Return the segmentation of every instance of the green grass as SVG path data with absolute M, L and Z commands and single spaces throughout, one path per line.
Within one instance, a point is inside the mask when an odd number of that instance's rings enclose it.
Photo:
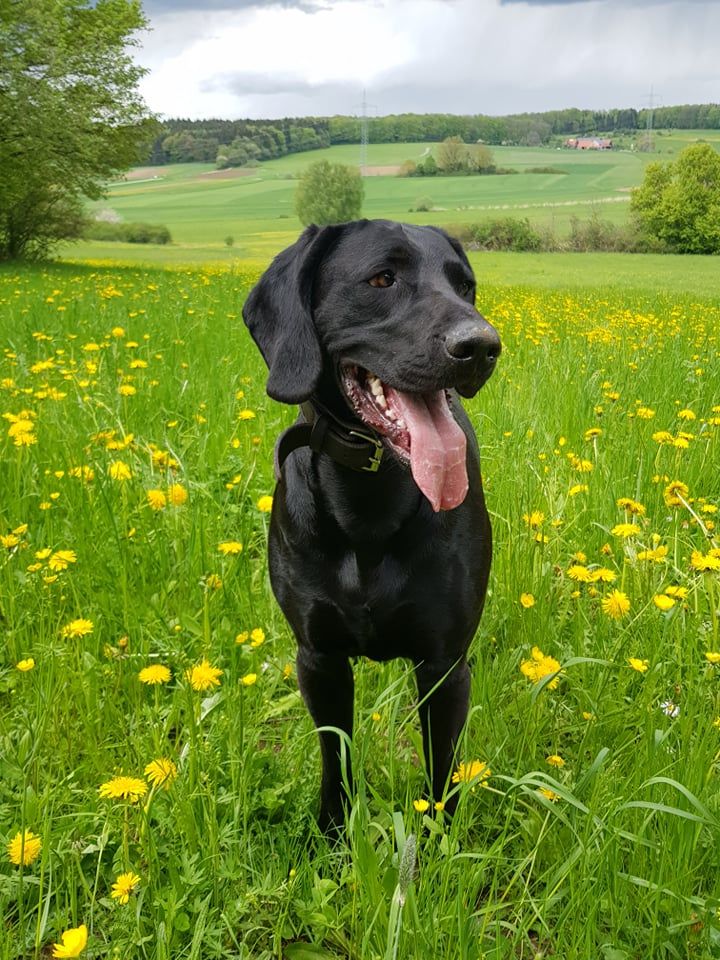
M 592 213 L 621 224 L 628 219 L 630 189 L 641 182 L 645 165 L 659 155 L 664 159 L 701 135 L 714 145 L 720 142 L 714 131 L 683 131 L 657 138 L 660 154 L 651 155 L 628 151 L 586 152 L 548 148 L 493 147 L 497 165 L 518 170 L 518 174 L 476 177 L 401 178 L 394 176 L 366 177 L 363 216 L 390 218 L 418 224 L 463 224 L 498 216 L 527 217 L 538 225 L 550 227 L 561 234 L 567 231 L 572 217 L 588 217 Z M 114 246 L 115 256 L 134 261 L 140 258 L 158 263 L 223 261 L 233 256 L 262 263 L 293 240 L 301 228 L 293 206 L 296 179 L 310 163 L 323 159 L 356 165 L 360 156 L 358 145 L 347 145 L 283 157 L 263 164 L 241 176 L 219 174 L 211 164 L 184 164 L 142 169 L 139 180 L 111 184 L 108 197 L 95 205 L 95 209 L 110 209 L 125 220 L 167 224 L 175 241 L 170 248 L 150 247 L 140 252 Z M 367 163 L 372 166 L 393 166 L 437 148 L 436 144 L 370 144 Z M 104 244 L 82 244 L 80 256 L 95 258 L 105 255 Z M 433 210 L 414 213 L 420 199 L 431 199 Z M 547 174 L 528 173 L 530 169 L 549 166 L 564 172 Z M 235 239 L 230 252 L 224 242 L 228 235 Z M 74 246 L 67 246 L 61 253 L 72 258 Z
M 215 958 L 513 960 L 545 956 L 631 960 L 717 957 L 720 952 L 719 668 L 704 655 L 719 652 L 720 576 L 696 568 L 717 546 L 720 367 L 718 356 L 719 299 L 700 296 L 676 264 L 678 283 L 667 285 L 658 266 L 626 275 L 634 290 L 532 277 L 534 286 L 497 284 L 489 254 L 478 304 L 502 331 L 504 351 L 498 373 L 468 407 L 480 440 L 496 541 L 488 606 L 473 646 L 472 711 L 459 759 L 488 764 L 487 786 L 463 782 L 454 823 L 414 805 L 427 797 L 410 672 L 406 664 L 356 664 L 356 734 L 352 748 L 357 782 L 346 842 L 329 848 L 315 830 L 319 758 L 315 734 L 296 690 L 293 639 L 270 594 L 265 559 L 267 520 L 257 501 L 271 493 L 273 440 L 294 413 L 265 397 L 263 365 L 239 318 L 243 297 L 257 272 L 66 265 L 0 269 L 0 537 L 0 901 L 1 960 L 47 957 L 65 929 L 88 925 L 87 958 Z M 178 777 L 134 803 L 100 797 L 99 787 L 120 773 L 144 780 L 145 766 L 160 757 L 173 760 Z M 41 836 L 41 855 L 23 869 L 10 863 L 5 846 L 23 828 Z M 530 680 L 520 669 L 535 646 L 562 666 L 558 685 Z M 185 673 L 205 658 L 221 671 L 219 686 L 194 692 Z M 151 510 L 147 491 L 187 490 L 187 503 Z M 141 879 L 126 905 L 111 897 L 113 882 L 129 870 Z M 146 687 L 137 674 L 150 663 L 170 667 L 170 683 Z M 629 598 L 629 611 L 615 620 L 602 605 L 617 588 Z M 611 571 L 589 584 L 570 577 L 571 565 Z M 687 592 L 665 613 L 653 601 L 674 585 Z M 665 502 L 670 480 L 688 484 L 682 501 Z M 80 617 L 93 625 L 83 637 L 65 629 Z M 668 549 L 655 563 L 638 553 L 659 545 Z M 616 504 L 623 496 L 643 504 L 636 515 Z M 627 539 L 612 530 L 626 520 L 638 527 Z M 230 540 L 244 544 L 239 556 L 218 550 Z M 36 666 L 25 673 L 15 665 L 32 656 Z M 75 551 L 63 570 L 61 550 Z M 132 473 L 122 482 L 117 462 Z

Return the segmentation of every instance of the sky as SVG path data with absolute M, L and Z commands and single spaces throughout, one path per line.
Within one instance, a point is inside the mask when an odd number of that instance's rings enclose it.
M 142 36 L 136 59 L 149 70 L 140 87 L 150 108 L 165 117 L 235 119 L 360 113 L 365 89 L 369 115 L 408 112 L 479 113 L 493 115 L 574 107 L 594 109 L 648 106 L 651 97 L 655 105 L 720 102 L 720 0 L 203 0 L 143 0 L 151 30 Z

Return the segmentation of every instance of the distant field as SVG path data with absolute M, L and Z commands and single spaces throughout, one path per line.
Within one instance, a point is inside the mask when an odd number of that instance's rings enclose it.
M 301 227 L 292 207 L 297 178 L 310 163 L 323 159 L 350 164 L 359 162 L 358 145 L 347 145 L 283 157 L 252 170 L 216 171 L 211 164 L 186 164 L 141 168 L 131 173 L 127 181 L 110 184 L 107 198 L 94 205 L 97 210 L 109 210 L 126 221 L 138 220 L 168 225 L 174 245 L 163 248 L 94 243 L 67 247 L 62 253 L 68 257 L 127 259 L 132 262 L 183 263 L 238 259 L 264 262 L 295 238 Z M 388 173 L 366 177 L 363 215 L 371 218 L 386 217 L 412 223 L 447 225 L 469 223 L 497 216 L 527 217 L 532 221 L 564 233 L 573 217 L 586 217 L 596 210 L 603 218 L 623 223 L 628 215 L 630 190 L 641 182 L 644 168 L 656 156 L 629 151 L 583 152 L 553 148 L 493 147 L 496 165 L 519 171 L 515 174 L 473 177 L 400 178 Z M 371 144 L 368 151 L 368 168 L 387 172 L 407 159 L 417 160 L 438 147 L 436 143 Z M 655 136 L 659 154 L 664 157 L 701 138 L 720 146 L 720 131 L 681 131 Z M 414 212 L 420 201 L 433 208 L 428 212 Z M 531 173 L 532 168 L 552 168 L 553 173 Z

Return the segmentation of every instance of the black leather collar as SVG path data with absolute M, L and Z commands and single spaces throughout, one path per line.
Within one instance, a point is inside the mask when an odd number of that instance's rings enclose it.
M 274 457 L 275 477 L 279 480 L 283 465 L 291 452 L 300 447 L 309 446 L 314 452 L 328 455 L 336 462 L 352 470 L 376 473 L 380 467 L 384 450 L 381 442 L 370 429 L 357 430 L 353 426 L 342 421 L 316 401 L 312 400 L 302 404 L 300 408 L 305 422 L 295 423 L 284 431 L 277 440 Z

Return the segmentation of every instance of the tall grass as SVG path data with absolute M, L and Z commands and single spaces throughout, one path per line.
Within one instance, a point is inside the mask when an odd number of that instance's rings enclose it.
M 497 375 L 468 407 L 479 434 L 496 543 L 489 604 L 473 647 L 473 706 L 462 745 L 459 810 L 452 823 L 428 799 L 409 665 L 356 663 L 355 797 L 344 842 L 331 848 L 315 829 L 319 760 L 315 733 L 296 690 L 293 640 L 269 592 L 265 555 L 274 438 L 294 414 L 265 398 L 263 365 L 242 326 L 239 309 L 253 276 L 243 273 L 73 267 L 0 271 L 0 623 L 3 634 L 0 677 L 0 959 L 48 957 L 64 932 L 87 925 L 86 957 L 151 958 L 532 958 L 710 958 L 720 955 L 719 835 L 720 671 L 718 540 L 720 405 L 719 302 L 682 296 L 484 287 L 479 302 L 503 335 L 504 352 Z M 170 682 L 148 685 L 138 674 L 150 665 L 168 667 Z

